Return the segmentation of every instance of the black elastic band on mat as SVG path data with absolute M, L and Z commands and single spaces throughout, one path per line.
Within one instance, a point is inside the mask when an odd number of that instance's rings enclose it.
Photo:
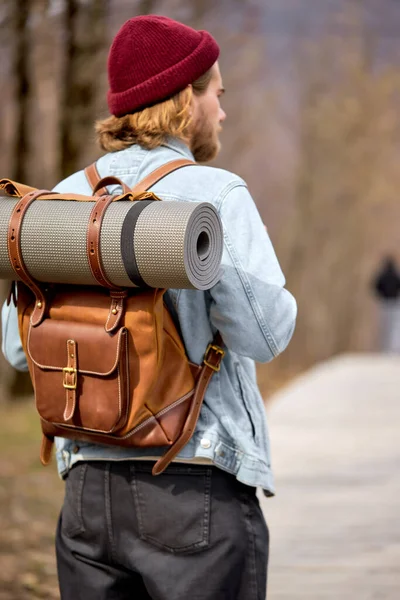
M 139 271 L 134 250 L 134 238 L 136 225 L 141 212 L 150 204 L 156 200 L 144 200 L 135 202 L 126 215 L 122 225 L 121 238 L 121 254 L 126 272 L 130 280 L 137 286 L 143 288 L 149 288 L 149 287 L 142 278 Z

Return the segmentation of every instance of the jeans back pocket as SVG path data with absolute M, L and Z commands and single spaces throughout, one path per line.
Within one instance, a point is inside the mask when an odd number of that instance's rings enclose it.
M 170 465 L 164 473 L 155 477 L 151 473 L 151 464 L 148 468 L 132 464 L 131 469 L 131 484 L 137 516 L 140 538 L 172 553 L 193 553 L 207 547 L 209 543 L 210 509 L 210 499 L 212 468 L 206 467 L 202 468 L 196 467 Z
M 83 462 L 78 462 L 68 473 L 65 484 L 65 492 L 64 503 L 62 509 L 62 531 L 69 537 L 73 537 L 85 531 L 85 528 L 83 519 L 82 500 L 84 484 L 87 468 L 87 463 Z

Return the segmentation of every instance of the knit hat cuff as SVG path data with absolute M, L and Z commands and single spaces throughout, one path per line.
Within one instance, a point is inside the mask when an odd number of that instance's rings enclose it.
M 200 42 L 191 54 L 187 55 L 183 59 L 166 70 L 129 89 L 122 92 L 116 92 L 108 91 L 107 99 L 110 112 L 117 117 L 134 112 L 144 107 L 164 100 L 182 90 L 209 70 L 217 60 L 219 56 L 219 46 L 211 35 L 206 31 L 199 31 L 201 38 Z M 154 93 L 155 89 L 159 90 L 156 99 Z

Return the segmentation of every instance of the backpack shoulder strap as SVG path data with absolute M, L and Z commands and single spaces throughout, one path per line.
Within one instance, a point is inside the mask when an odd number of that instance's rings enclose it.
M 186 166 L 194 165 L 198 164 L 188 159 L 178 159 L 169 162 L 163 165 L 156 169 L 135 185 L 132 189 L 132 193 L 136 195 L 142 193 L 146 191 L 162 179 L 167 175 L 174 171 Z
M 96 161 L 89 166 L 84 169 L 84 172 L 88 182 L 92 190 L 94 190 L 101 179 L 97 169 Z M 98 189 L 98 195 L 105 195 L 107 192 L 106 188 Z
M 97 194 L 98 196 L 108 195 L 107 187 L 105 186 L 112 184 L 117 184 L 121 186 L 123 191 L 123 194 L 130 193 L 130 189 L 127 185 L 117 178 L 112 176 L 107 176 L 102 179 L 97 169 L 96 163 L 92 163 L 92 164 L 84 169 L 84 172 L 88 182 L 93 192 L 93 195 Z
M 169 162 L 157 168 L 134 186 L 131 190 L 133 194 L 137 195 L 146 191 L 167 175 L 172 172 L 183 167 L 191 165 L 196 165 L 197 163 L 188 159 L 178 159 Z M 85 169 L 85 174 L 92 189 L 93 190 L 99 183 L 102 179 L 99 174 L 96 167 L 96 163 L 94 163 Z M 99 194 L 104 190 L 99 190 Z

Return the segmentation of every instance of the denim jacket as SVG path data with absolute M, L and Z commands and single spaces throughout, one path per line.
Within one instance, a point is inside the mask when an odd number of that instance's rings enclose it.
M 209 291 L 172 289 L 168 292 L 175 307 L 189 359 L 200 364 L 208 344 L 218 329 L 228 349 L 219 371 L 213 375 L 205 397 L 195 434 L 177 457 L 182 460 L 208 460 L 220 468 L 233 474 L 242 482 L 251 486 L 261 486 L 267 495 L 274 495 L 274 485 L 270 462 L 270 447 L 264 405 L 257 385 L 255 362 L 268 362 L 285 349 L 293 333 L 296 315 L 296 301 L 284 287 L 285 281 L 267 232 L 245 182 L 234 174 L 214 167 L 197 165 L 179 169 L 158 182 L 152 189 L 164 201 L 172 200 L 185 202 L 204 201 L 212 203 L 219 213 L 224 229 L 223 272 L 221 280 Z M 167 144 L 149 152 L 136 144 L 124 150 L 104 155 L 96 163 L 101 176 L 114 175 L 131 187 L 160 165 L 178 158 L 194 159 L 187 145 L 175 139 L 170 139 Z M 130 449 L 78 442 L 57 438 L 57 463 L 61 477 L 79 460 L 126 460 L 163 454 L 164 449 Z M 16 369 L 27 370 L 27 365 L 19 338 L 15 306 L 11 305 L 2 310 L 3 336 L 3 354 Z M 82 170 L 56 185 L 56 191 L 91 195 L 91 190 Z

